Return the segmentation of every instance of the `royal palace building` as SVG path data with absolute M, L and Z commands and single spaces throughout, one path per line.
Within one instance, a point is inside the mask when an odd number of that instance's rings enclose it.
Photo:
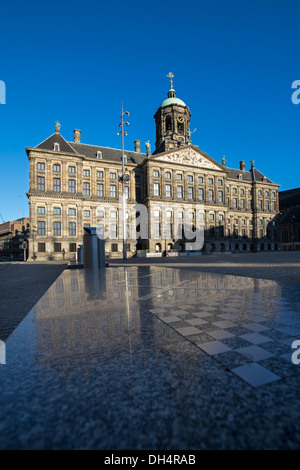
M 74 258 L 79 246 L 83 241 L 84 226 L 102 228 L 105 235 L 105 249 L 107 257 L 123 257 L 123 230 L 128 257 L 134 255 L 187 253 L 200 250 L 193 242 L 191 235 L 187 236 L 185 226 L 189 223 L 193 232 L 201 229 L 204 235 L 200 253 L 280 250 L 278 223 L 278 186 L 256 169 L 253 159 L 247 171 L 245 161 L 240 161 L 238 169 L 228 168 L 224 157 L 221 164 L 191 143 L 190 120 L 192 116 L 187 105 L 177 97 L 171 80 L 171 87 L 166 98 L 155 113 L 156 133 L 155 151 L 151 154 L 150 143 L 146 142 L 146 152 L 141 154 L 141 141 L 135 140 L 133 152 L 81 143 L 81 130 L 74 130 L 74 141 L 68 141 L 61 135 L 59 122 L 55 122 L 55 132 L 36 147 L 27 147 L 30 179 L 28 192 L 31 232 L 29 242 L 29 258 L 50 259 Z M 123 195 L 126 200 L 125 211 L 122 202 Z M 123 213 L 126 221 L 123 225 Z

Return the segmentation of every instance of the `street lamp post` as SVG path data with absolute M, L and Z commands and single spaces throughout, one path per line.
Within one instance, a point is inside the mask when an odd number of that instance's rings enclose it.
M 121 122 L 118 126 L 122 129 L 117 133 L 122 136 L 122 175 L 119 179 L 122 183 L 122 206 L 123 228 L 123 259 L 127 259 L 127 245 L 126 222 L 126 201 L 125 186 L 125 182 L 129 180 L 129 176 L 125 174 L 124 157 L 124 136 L 128 135 L 124 130 L 124 124 L 127 126 L 130 124 L 126 121 L 124 122 L 124 115 L 130 116 L 128 111 L 123 112 L 123 103 L 122 101 L 121 114 Z

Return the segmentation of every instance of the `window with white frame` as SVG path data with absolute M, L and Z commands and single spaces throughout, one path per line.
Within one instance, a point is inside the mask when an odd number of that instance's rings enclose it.
M 85 196 L 89 196 L 90 194 L 90 183 L 88 182 L 84 182 L 83 185 L 83 193 Z
M 69 193 L 75 193 L 76 191 L 76 182 L 75 180 L 71 180 L 71 178 L 68 182 Z
M 99 197 L 103 197 L 103 185 L 102 183 L 98 183 L 97 186 L 97 196 Z
M 56 192 L 60 192 L 61 190 L 61 182 L 60 178 L 54 178 L 53 181 L 53 191 Z
M 45 191 L 45 178 L 43 177 L 38 176 L 37 179 L 37 187 L 38 191 Z
M 115 198 L 116 196 L 116 185 L 110 185 L 110 197 Z
M 76 223 L 74 222 L 69 222 L 69 236 L 76 236 Z
M 54 236 L 60 236 L 61 234 L 61 222 L 59 221 L 55 221 L 53 224 L 53 232 Z

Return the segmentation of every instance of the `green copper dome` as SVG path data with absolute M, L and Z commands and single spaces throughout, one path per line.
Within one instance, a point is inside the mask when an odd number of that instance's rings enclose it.
M 171 87 L 168 93 L 168 98 L 166 99 L 161 103 L 160 107 L 164 107 L 172 105 L 176 105 L 186 107 L 186 104 L 180 99 L 176 97 L 176 93 L 174 89 Z

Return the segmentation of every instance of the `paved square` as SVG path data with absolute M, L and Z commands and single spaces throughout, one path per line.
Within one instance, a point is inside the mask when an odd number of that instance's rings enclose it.
M 0 448 L 14 448 L 17 442 L 28 448 L 56 446 L 57 440 L 67 443 L 72 429 L 82 449 L 91 446 L 108 449 L 157 448 L 179 449 L 192 448 L 217 448 L 220 443 L 226 448 L 285 448 L 299 449 L 300 424 L 299 411 L 300 366 L 292 363 L 292 343 L 300 338 L 300 285 L 289 286 L 273 281 L 166 268 L 161 266 L 107 268 L 104 275 L 90 277 L 86 270 L 66 270 L 28 314 L 7 341 L 7 364 L 0 368 L 1 392 L 0 423 L 5 432 L 0 433 Z

